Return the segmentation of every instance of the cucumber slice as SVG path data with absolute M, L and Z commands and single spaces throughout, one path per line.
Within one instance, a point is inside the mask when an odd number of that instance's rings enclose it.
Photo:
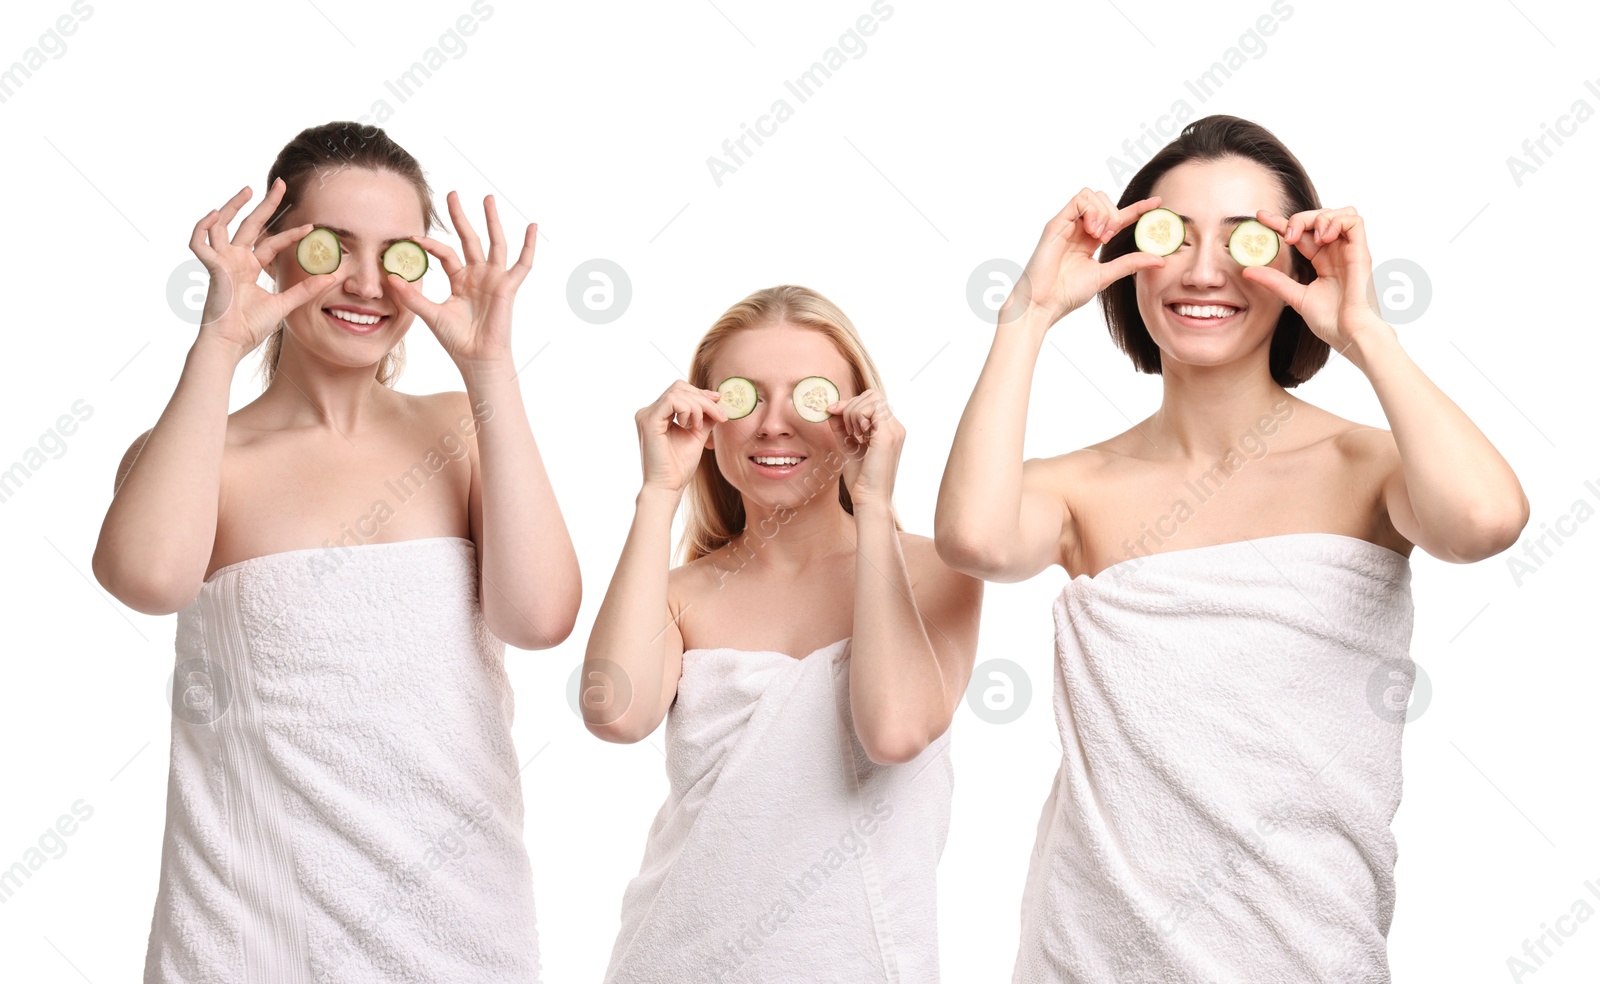
M 1256 220 L 1245 220 L 1235 228 L 1229 239 L 1229 252 L 1241 266 L 1261 266 L 1272 262 L 1278 254 L 1280 239 L 1273 230 Z
M 1184 227 L 1182 219 L 1174 212 L 1165 208 L 1157 207 L 1142 214 L 1136 222 L 1134 233 L 1134 241 L 1138 250 L 1163 256 L 1170 255 L 1180 247 L 1184 240 Z
M 813 422 L 826 421 L 830 416 L 827 407 L 840 400 L 839 392 L 834 383 L 824 377 L 812 376 L 801 380 L 794 387 L 792 399 L 796 408 L 804 419 Z
M 719 403 L 727 414 L 729 420 L 741 419 L 751 413 L 757 401 L 755 385 L 745 377 L 731 376 L 721 382 L 717 388 L 720 395 Z
M 410 240 L 401 240 L 390 245 L 385 251 L 382 258 L 382 266 L 386 272 L 398 275 L 408 282 L 414 282 L 422 277 L 428 268 L 428 256 L 420 245 Z
M 319 227 L 312 230 L 299 240 L 296 250 L 296 256 L 299 263 L 306 272 L 313 275 L 332 273 L 339 267 L 342 259 L 342 247 L 337 235 L 332 230 Z

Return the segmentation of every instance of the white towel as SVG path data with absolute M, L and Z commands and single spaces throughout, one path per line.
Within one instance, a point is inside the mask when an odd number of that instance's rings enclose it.
M 883 767 L 868 760 L 850 723 L 848 688 L 849 638 L 798 659 L 779 653 L 726 649 L 685 651 L 676 700 L 668 714 L 666 754 L 670 791 L 649 832 L 642 867 L 623 893 L 622 924 L 605 978 L 606 984 L 719 984 L 723 982 L 850 984 L 938 982 L 935 872 L 948 829 L 952 781 L 947 732 L 908 763 Z
M 1040 819 L 1022 906 L 1022 931 L 1013 984 L 1290 981 L 1388 984 L 1387 935 L 1393 911 L 1396 844 L 1389 825 L 1400 802 L 1403 701 L 1396 700 L 1395 681 L 1415 675 L 1408 652 L 1413 618 L 1407 557 L 1364 539 L 1310 532 L 1173 551 L 1128 561 L 1068 582 L 1054 607 L 1058 649 L 1053 703 L 1064 757 Z
M 513 699 L 503 667 L 504 643 L 488 632 L 477 599 L 474 545 L 459 537 L 440 537 L 331 549 L 296 550 L 253 558 L 217 571 L 178 618 L 176 683 L 166 833 L 145 973 L 146 984 L 308 984 L 312 982 L 528 982 L 539 976 L 530 865 L 522 842 L 523 808 L 512 734 Z

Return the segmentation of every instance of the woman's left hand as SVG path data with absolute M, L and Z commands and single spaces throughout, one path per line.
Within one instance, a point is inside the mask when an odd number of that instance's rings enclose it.
M 1284 245 L 1296 247 L 1312 264 L 1317 277 L 1309 284 L 1301 284 L 1280 271 L 1265 266 L 1244 269 L 1243 278 L 1263 286 L 1300 313 L 1313 333 L 1342 354 L 1359 333 L 1383 322 L 1370 297 L 1372 264 L 1366 241 L 1363 221 L 1353 207 L 1302 211 L 1288 218 L 1266 210 L 1258 211 L 1257 218 L 1279 235 Z
M 890 505 L 899 456 L 905 437 L 905 429 L 891 411 L 886 400 L 879 391 L 869 388 L 854 397 L 829 405 L 829 425 L 838 439 L 845 458 L 842 479 L 854 505 L 871 500 Z
M 450 246 L 425 236 L 414 240 L 442 263 L 451 285 L 451 295 L 442 304 L 427 299 L 417 285 L 394 274 L 387 274 L 387 282 L 398 301 L 426 322 L 457 366 L 511 360 L 510 338 L 514 295 L 531 269 L 538 225 L 529 223 L 517 263 L 507 270 L 507 248 L 492 194 L 483 200 L 490 245 L 487 257 L 461 206 L 455 190 L 447 194 L 448 211 L 461 240 L 466 259 L 464 263 Z

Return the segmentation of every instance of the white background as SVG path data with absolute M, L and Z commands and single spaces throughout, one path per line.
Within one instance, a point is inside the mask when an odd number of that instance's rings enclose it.
M 0 695 L 0 868 L 11 866 L 80 798 L 94 813 L 0 910 L 0 978 L 15 981 L 133 981 L 141 972 L 156 887 L 165 810 L 174 618 L 134 614 L 94 584 L 89 564 L 121 454 L 164 408 L 196 331 L 165 299 L 194 221 L 247 183 L 261 196 L 269 163 L 302 127 L 392 109 L 385 129 L 424 164 L 439 198 L 457 188 L 476 222 L 491 190 L 516 242 L 527 220 L 541 223 L 537 260 L 517 302 L 516 355 L 534 428 L 583 563 L 584 607 L 572 638 L 549 652 L 508 651 L 546 982 L 599 981 L 617 928 L 620 899 L 666 789 L 659 734 L 632 747 L 602 743 L 583 730 L 565 695 L 629 523 L 639 475 L 632 417 L 686 367 L 694 342 L 726 306 L 761 286 L 802 283 L 834 299 L 860 327 L 908 433 L 896 503 L 907 529 L 931 535 L 935 493 L 953 431 L 994 333 L 964 298 L 971 271 L 996 256 L 1025 261 L 1044 222 L 1084 184 L 1120 194 L 1106 159 L 1183 98 L 1195 113 L 1241 114 L 1273 129 L 1308 166 L 1325 204 L 1360 208 L 1375 260 L 1409 258 L 1431 277 L 1432 304 L 1398 331 L 1407 352 L 1510 460 L 1534 505 L 1526 539 L 1600 499 L 1594 423 L 1594 177 L 1600 164 L 1600 118 L 1582 124 L 1518 187 L 1506 161 L 1581 98 L 1600 112 L 1593 6 L 1544 0 L 1473 0 L 1460 4 L 1295 1 L 1261 52 L 1202 104 L 1186 87 L 1269 11 L 1270 1 L 927 5 L 898 0 L 865 47 L 802 105 L 783 89 L 868 11 L 870 0 L 526 5 L 499 0 L 461 52 L 402 103 L 387 89 L 471 4 L 292 0 L 273 5 L 96 3 L 66 44 L 2 103 L 7 303 L 0 469 L 11 467 L 80 398 L 94 413 L 0 508 L 8 644 Z M 1391 957 L 1396 981 L 1512 980 L 1506 961 L 1600 883 L 1595 826 L 1598 669 L 1592 627 L 1600 523 L 1588 521 L 1518 586 L 1502 557 L 1460 567 L 1414 552 L 1415 658 L 1432 683 L 1432 703 L 1407 727 Z M 1059 754 L 1050 710 L 1051 604 L 1065 577 L 1055 568 L 1025 584 L 988 586 L 979 659 L 1012 659 L 1032 680 L 1033 703 L 1015 724 L 988 725 L 964 705 L 954 723 L 955 819 L 940 869 L 939 921 L 945 981 L 1009 981 L 1025 866 Z M 1159 378 L 1135 373 L 1090 306 L 1055 327 L 1036 373 L 1026 451 L 1047 456 L 1100 441 L 1156 409 Z M 566 302 L 568 275 L 596 256 L 621 264 L 633 283 L 630 307 L 606 326 L 580 321 Z M 1337 355 L 1296 395 L 1351 419 L 1386 427 L 1370 384 Z M 796 113 L 718 188 L 705 161 L 782 96 Z M 1600 971 L 1600 917 L 1581 924 L 1533 978 L 1541 984 L 1593 980 Z M 10 0 L 0 18 L 0 67 L 22 56 L 70 5 Z M 416 394 L 464 387 L 420 319 L 399 388 Z M 260 393 L 252 356 L 235 376 L 234 409 Z

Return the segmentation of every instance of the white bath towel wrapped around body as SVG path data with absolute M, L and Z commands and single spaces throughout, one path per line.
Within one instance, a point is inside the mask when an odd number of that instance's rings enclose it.
M 928 984 L 939 980 L 934 876 L 948 830 L 952 778 L 948 731 L 908 763 L 884 766 L 868 760 L 852 727 L 848 692 L 849 638 L 797 659 L 781 653 L 727 649 L 688 649 L 666 731 L 669 793 L 649 832 L 640 872 L 624 890 L 621 925 L 604 981 L 608 984 L 694 984 L 805 982 L 809 984 Z
M 175 697 L 165 841 L 145 973 L 146 984 L 310 984 L 314 982 L 518 982 L 538 981 L 539 969 L 530 866 L 522 838 L 523 808 L 511 727 L 514 703 L 503 667 L 504 644 L 487 630 L 478 601 L 474 544 L 460 537 L 435 538 L 268 554 L 219 569 L 178 617 Z
M 1014 984 L 1310 982 L 1388 984 L 1387 935 L 1393 911 L 1396 844 L 1389 826 L 1400 802 L 1404 694 L 1393 690 L 1415 674 L 1409 655 L 1412 615 L 1408 558 L 1364 539 L 1308 532 L 1157 553 L 1072 579 L 1054 604 L 1057 650 L 1053 704 L 1064 757 L 1041 815 L 1026 884 Z

